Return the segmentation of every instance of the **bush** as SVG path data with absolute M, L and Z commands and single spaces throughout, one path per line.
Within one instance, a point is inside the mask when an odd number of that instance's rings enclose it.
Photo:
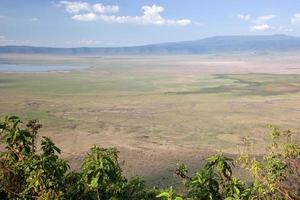
M 36 149 L 36 138 L 38 131 L 42 126 L 35 120 L 29 121 L 24 129 L 21 127 L 22 123 L 18 117 L 6 117 L 0 124 L 0 131 L 1 141 L 4 143 L 6 151 L 0 153 L 0 199 L 99 199 L 122 199 L 126 200 L 145 199 L 154 199 L 156 193 L 150 189 L 145 189 L 144 181 L 138 178 L 134 178 L 129 181 L 123 176 L 118 161 L 118 151 L 112 147 L 107 149 L 94 146 L 88 153 L 83 162 L 80 172 L 69 171 L 69 166 L 67 161 L 59 157 L 61 151 L 49 138 L 45 137 L 41 140 L 41 150 Z
M 223 199 L 227 200 L 250 199 L 300 199 L 300 146 L 293 140 L 291 131 L 281 131 L 271 126 L 272 143 L 268 145 L 266 155 L 260 159 L 248 153 L 243 153 L 234 160 L 221 153 L 207 157 L 205 165 L 194 173 L 190 174 L 186 164 L 178 164 L 175 174 L 183 180 L 182 193 L 178 193 L 171 187 L 165 190 L 159 190 L 151 188 L 146 188 L 145 183 L 140 177 L 134 177 L 129 180 L 123 175 L 118 160 L 118 151 L 114 148 L 102 148 L 95 146 L 88 152 L 83 161 L 80 172 L 70 171 L 68 162 L 60 157 L 61 150 L 47 137 L 42 137 L 40 150 L 36 146 L 37 131 L 42 127 L 37 120 L 31 120 L 25 126 L 18 117 L 12 116 L 0 121 L 0 137 L 5 149 L 0 155 L 0 199 L 39 199 L 86 200 L 150 200 L 154 199 L 177 200 L 189 199 L 194 200 L 216 200 Z M 253 175 L 251 180 L 242 180 L 236 177 L 233 172 L 237 164 Z
M 215 200 L 223 199 L 227 200 L 248 199 L 296 199 L 300 199 L 300 146 L 292 138 L 292 134 L 289 130 L 281 132 L 276 128 L 271 126 L 272 143 L 267 148 L 267 153 L 262 159 L 258 159 L 248 153 L 243 153 L 235 160 L 228 158 L 222 153 L 207 157 L 205 166 L 191 176 L 189 176 L 187 167 L 183 164 L 179 164 L 175 173 L 183 180 L 185 190 L 184 194 L 174 195 L 176 193 L 171 189 L 162 192 L 158 197 L 170 200 L 181 198 L 186 199 L 199 199 L 204 200 L 208 199 Z M 236 164 L 237 164 L 252 174 L 252 180 L 241 180 L 234 176 L 232 171 Z

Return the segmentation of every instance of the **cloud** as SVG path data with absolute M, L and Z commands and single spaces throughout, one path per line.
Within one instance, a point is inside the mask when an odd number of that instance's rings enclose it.
M 90 4 L 86 2 L 79 1 L 75 2 L 77 1 L 60 1 L 59 4 L 60 6 L 64 6 L 66 11 L 69 13 L 79 13 L 81 11 L 89 11 L 90 9 Z
M 98 3 L 91 5 L 88 3 L 80 1 L 75 2 L 65 1 L 60 1 L 60 5 L 63 5 L 68 13 L 73 14 L 72 19 L 78 21 L 97 21 L 95 20 L 103 21 L 109 23 L 131 24 L 150 25 L 150 24 L 157 25 L 175 25 L 184 26 L 192 24 L 201 24 L 188 19 L 177 19 L 179 20 L 163 18 L 161 14 L 165 9 L 161 6 L 154 5 L 150 6 L 145 6 L 141 7 L 143 14 L 139 16 L 126 16 L 116 15 L 119 11 L 119 6 L 115 5 L 105 5 Z
M 80 40 L 75 42 L 77 43 L 75 44 L 84 45 L 93 45 L 101 43 L 100 41 L 92 40 Z
M 32 44 L 32 42 L 28 40 L 20 40 L 12 39 L 2 35 L 0 35 L 0 45 L 25 45 Z
M 35 17 L 34 17 L 29 20 L 31 21 L 39 21 L 39 18 Z
M 276 15 L 263 15 L 265 16 L 260 16 L 256 18 L 253 22 L 253 23 L 258 24 L 262 24 L 268 21 L 277 17 Z
M 192 23 L 192 21 L 188 19 L 183 19 L 177 20 L 167 19 L 163 18 L 160 14 L 161 13 L 164 11 L 164 8 L 160 6 L 153 5 L 151 6 L 142 6 L 143 14 L 144 15 L 135 17 L 138 23 L 144 24 L 148 24 L 167 25 L 184 25 L 182 26 L 188 25 Z
M 158 25 L 180 25 L 184 26 L 188 25 L 192 23 L 192 21 L 188 19 L 182 19 L 178 20 L 166 19 L 161 16 L 161 14 L 164 10 L 164 8 L 160 6 L 153 5 L 151 6 L 144 6 L 142 7 L 143 15 L 139 16 L 118 16 L 112 15 L 108 16 L 106 15 L 102 15 L 100 16 L 101 20 L 108 22 L 115 23 L 123 23 L 140 24 L 147 25 L 151 24 Z
M 300 23 L 300 13 L 296 13 L 296 15 L 295 13 L 291 19 L 291 23 L 294 24 Z
M 119 12 L 119 7 L 115 5 L 108 5 L 106 6 L 100 3 L 95 4 L 93 5 L 93 9 L 95 12 L 102 13 L 115 13 Z
M 0 35 L 0 44 L 6 44 L 11 43 L 16 41 L 11 39 L 10 39 L 2 35 Z
M 92 39 L 80 39 L 82 40 L 70 41 L 65 41 L 65 44 L 69 44 L 67 45 L 74 47 L 91 46 L 91 47 L 98 46 L 105 47 L 103 46 L 108 46 L 110 47 L 116 45 L 120 45 L 117 43 L 113 43 L 105 41 L 96 40 Z
M 286 28 L 282 27 L 279 28 L 281 29 L 274 27 L 272 27 L 267 23 L 271 20 L 277 17 L 277 16 L 272 14 L 270 15 L 265 15 L 259 16 L 251 20 L 251 16 L 249 15 L 238 14 L 237 17 L 242 20 L 247 21 L 250 23 L 250 30 L 253 31 L 262 31 L 271 30 L 269 29 L 284 31 L 282 30 L 287 30 Z
M 250 17 L 252 16 L 248 15 L 239 14 L 237 15 L 239 19 L 246 21 L 248 21 L 252 18 Z
M 0 42 L 12 41 L 14 40 L 10 40 L 5 37 L 6 36 L 0 35 Z
M 267 30 L 271 28 L 268 24 L 257 24 L 259 25 L 255 25 L 251 26 L 251 30 L 254 31 L 262 31 Z
M 98 16 L 94 13 L 88 13 L 86 14 L 78 14 L 73 16 L 72 19 L 78 21 L 94 21 L 98 19 Z
M 280 27 L 276 27 L 275 30 L 282 32 L 292 32 L 293 30 L 294 29 L 284 26 L 278 26 Z

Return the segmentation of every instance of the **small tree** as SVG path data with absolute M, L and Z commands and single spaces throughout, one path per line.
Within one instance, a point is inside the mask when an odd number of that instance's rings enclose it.
M 96 191 L 98 200 L 103 199 L 109 199 L 109 197 L 117 196 L 118 192 L 120 192 L 123 184 L 126 182 L 126 179 L 121 175 L 122 173 L 121 169 L 118 163 L 118 151 L 114 148 L 110 148 L 106 149 L 95 146 L 90 151 L 85 158 L 81 167 L 83 179 L 84 179 L 90 189 Z
M 0 174 L 0 183 L 8 198 L 19 199 L 34 199 L 38 198 L 43 199 L 54 199 L 60 197 L 60 192 L 63 187 L 63 178 L 68 168 L 68 163 L 64 160 L 60 159 L 57 155 L 60 151 L 49 138 L 44 137 L 42 141 L 42 153 L 36 153 L 36 147 L 35 143 L 38 130 L 42 127 L 35 119 L 28 122 L 25 129 L 20 128 L 22 121 L 17 117 L 13 116 L 11 117 L 6 117 L 0 124 L 0 132 L 1 140 L 4 141 L 6 151 L 0 153 L 0 163 L 1 167 Z
M 300 146 L 292 138 L 293 134 L 290 130 L 282 131 L 275 127 L 271 126 L 270 125 L 271 131 L 272 142 L 267 148 L 267 154 L 260 160 L 256 158 L 256 157 L 246 153 L 240 155 L 237 162 L 244 168 L 250 172 L 254 180 L 251 185 L 248 196 L 261 199 L 266 199 L 270 198 L 275 199 L 300 199 Z
M 176 195 L 172 189 L 160 193 L 159 197 L 167 199 L 173 199 L 178 196 L 182 196 L 186 199 L 197 200 L 208 200 L 206 199 L 217 200 L 221 199 L 230 200 L 239 200 L 260 199 L 265 200 L 278 199 L 300 199 L 300 147 L 292 138 L 292 132 L 288 130 L 281 132 L 276 128 L 271 126 L 271 132 L 272 142 L 267 148 L 267 154 L 261 159 L 249 154 L 244 153 L 238 156 L 236 161 L 227 157 L 222 153 L 211 156 L 206 159 L 206 164 L 193 175 L 189 177 L 189 172 L 187 168 L 184 164 L 179 164 L 175 172 L 178 176 L 182 178 L 184 184 L 185 192 L 180 195 Z M 234 163 L 239 164 L 252 175 L 253 180 L 249 180 L 243 181 L 233 176 Z
M 84 159 L 80 172 L 75 172 L 71 171 L 67 173 L 69 166 L 67 162 L 59 157 L 61 151 L 48 137 L 43 137 L 41 141 L 41 149 L 38 151 L 36 147 L 36 137 L 39 129 L 42 127 L 37 120 L 32 120 L 28 122 L 25 128 L 22 128 L 22 122 L 18 117 L 12 116 L 0 121 L 0 137 L 5 146 L 6 151 L 0 153 L 0 199 L 43 199 L 47 200 L 62 199 L 83 199 L 101 199 L 106 200 L 111 199 L 134 200 L 147 200 L 154 199 L 156 194 L 154 190 L 149 189 L 145 189 L 144 181 L 138 177 L 134 177 L 129 181 L 122 175 L 122 171 L 118 162 L 118 151 L 114 148 L 107 148 L 93 147 Z

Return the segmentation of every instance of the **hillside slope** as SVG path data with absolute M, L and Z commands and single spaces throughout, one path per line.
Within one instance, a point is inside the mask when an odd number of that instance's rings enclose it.
M 275 52 L 298 51 L 300 50 L 300 38 L 286 35 L 260 35 L 256 36 L 219 36 L 192 41 L 177 42 L 156 44 L 139 46 L 125 47 L 90 47 L 68 48 L 35 47 L 31 46 L 0 46 L 0 54 L 14 53 L 29 54 L 52 54 L 75 55 L 108 55 L 129 54 L 133 55 L 137 54 L 213 54 L 241 52 Z

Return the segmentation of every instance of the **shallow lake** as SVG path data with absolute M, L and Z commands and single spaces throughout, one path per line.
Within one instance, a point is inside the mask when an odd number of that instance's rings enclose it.
M 0 63 L 0 72 L 25 72 L 29 73 L 38 72 L 63 72 L 77 70 L 88 68 L 89 67 L 84 66 L 66 65 L 56 65 L 38 64 L 14 64 L 8 63 L 10 64 L 4 63 Z

